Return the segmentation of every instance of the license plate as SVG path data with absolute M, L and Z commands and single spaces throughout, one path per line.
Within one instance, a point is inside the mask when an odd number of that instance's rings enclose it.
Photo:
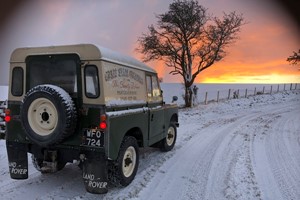
M 104 132 L 103 132 L 99 129 L 84 129 L 84 145 L 90 146 L 103 147 L 104 145 Z

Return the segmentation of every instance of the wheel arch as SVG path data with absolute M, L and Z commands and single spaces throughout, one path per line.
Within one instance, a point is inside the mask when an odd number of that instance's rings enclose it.
M 178 115 L 179 114 L 175 113 L 171 116 L 170 122 L 178 122 Z
M 109 134 L 117 137 L 110 138 L 111 141 L 109 142 L 107 155 L 109 160 L 116 160 L 120 150 L 120 147 L 123 141 L 127 136 L 131 136 L 135 138 L 139 147 L 144 147 L 145 144 L 146 146 L 146 141 L 144 141 L 144 139 L 148 139 L 143 135 L 143 132 L 141 128 L 137 126 L 133 127 L 132 127 L 126 131 L 121 131 L 122 129 L 114 134 Z
M 144 137 L 142 131 L 139 127 L 136 127 L 132 128 L 126 132 L 126 135 L 125 133 L 123 140 L 126 136 L 130 136 L 134 137 L 137 141 L 139 147 L 143 147 L 144 145 Z

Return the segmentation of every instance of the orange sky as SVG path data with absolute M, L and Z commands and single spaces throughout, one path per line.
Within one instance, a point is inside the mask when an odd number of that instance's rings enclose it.
M 291 22 L 293 22 L 281 9 L 281 7 L 270 7 L 270 5 L 266 3 L 266 4 L 257 5 L 262 7 L 255 12 L 254 8 L 248 7 L 248 10 L 244 8 L 243 12 L 245 19 L 248 23 L 242 27 L 239 37 L 241 37 L 232 46 L 227 49 L 228 55 L 221 61 L 216 63 L 206 70 L 200 73 L 195 82 L 208 83 L 300 83 L 300 65 L 291 65 L 286 61 L 287 57 L 291 55 L 300 48 L 300 27 Z M 176 82 L 179 80 L 168 75 L 163 63 L 161 62 L 157 64 L 157 68 L 163 78 L 167 77 L 167 81 Z M 267 6 L 265 8 L 261 5 Z
M 137 46 L 137 38 L 147 31 L 147 26 L 156 22 L 155 14 L 160 14 L 166 12 L 172 0 L 120 0 L 102 1 L 92 0 L 88 1 L 70 0 L 54 0 L 50 1 L 28 0 L 14 12 L 0 29 L 0 85 L 8 85 L 8 65 L 10 53 L 16 48 L 22 46 L 33 46 L 56 45 L 80 43 L 95 43 L 100 45 L 140 59 L 141 55 L 134 51 Z M 233 0 L 198 0 L 200 4 L 207 8 L 209 13 L 219 16 L 224 12 L 236 11 L 243 14 L 248 24 L 242 27 L 239 40 L 228 49 L 228 55 L 222 60 L 200 74 L 196 82 L 215 83 L 300 83 L 300 75 L 299 66 L 293 66 L 286 62 L 286 58 L 300 48 L 300 28 L 282 9 L 271 0 L 253 0 L 249 1 Z M 168 73 L 170 69 L 165 68 L 163 62 L 150 62 L 149 65 L 157 70 L 159 75 L 166 82 L 182 82 L 182 78 L 178 76 L 173 76 Z

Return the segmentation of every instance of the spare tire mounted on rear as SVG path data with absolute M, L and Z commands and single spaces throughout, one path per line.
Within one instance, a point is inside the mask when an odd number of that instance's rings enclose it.
M 25 130 L 26 134 L 31 141 L 42 146 L 47 146 L 58 143 L 73 133 L 75 129 L 77 120 L 76 108 L 72 99 L 66 91 L 59 87 L 52 85 L 38 85 L 27 92 L 24 98 L 22 103 L 20 112 L 22 124 Z

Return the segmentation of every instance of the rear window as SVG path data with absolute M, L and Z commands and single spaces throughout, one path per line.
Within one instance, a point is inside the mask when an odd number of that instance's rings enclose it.
M 77 68 L 79 61 L 78 55 L 46 55 L 30 56 L 26 59 L 27 69 L 27 78 L 28 76 L 27 88 L 28 90 L 33 87 L 43 84 L 50 84 L 58 86 L 62 88 L 68 92 L 72 97 L 77 96 Z
M 96 66 L 94 65 L 87 65 L 85 68 L 84 72 L 85 82 L 85 93 L 88 98 L 95 98 L 99 97 L 100 94 L 99 85 L 98 70 Z
M 12 76 L 11 91 L 12 95 L 17 96 L 22 96 L 23 94 L 23 75 L 24 77 L 23 73 L 24 73 L 22 68 L 20 67 L 15 67 L 12 72 Z

